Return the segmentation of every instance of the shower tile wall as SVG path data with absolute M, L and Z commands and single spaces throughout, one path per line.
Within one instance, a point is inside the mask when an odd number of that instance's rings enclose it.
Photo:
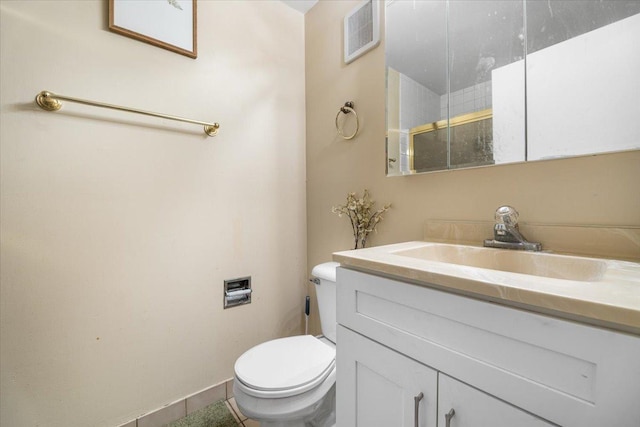
M 409 172 L 410 167 L 408 163 L 409 155 L 409 130 L 414 127 L 447 119 L 447 104 L 448 98 L 447 94 L 439 95 L 405 75 L 399 73 L 400 112 L 399 117 L 399 135 L 400 151 L 398 168 L 402 172 Z M 492 85 L 490 80 L 450 93 L 451 107 L 451 117 L 482 110 L 492 106 Z
M 441 104 L 440 96 L 419 83 L 400 73 L 400 129 L 407 130 L 417 126 L 436 121 L 440 119 L 439 113 Z
M 451 117 L 478 111 L 491 107 L 492 103 L 492 87 L 491 80 L 452 92 L 450 97 L 451 101 Z M 441 95 L 440 110 L 440 117 L 446 120 L 447 112 L 447 94 Z

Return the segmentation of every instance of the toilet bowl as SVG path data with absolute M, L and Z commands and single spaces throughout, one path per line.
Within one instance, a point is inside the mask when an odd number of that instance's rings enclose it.
M 317 289 L 318 305 L 323 332 L 323 336 L 319 338 L 309 335 L 303 335 L 277 339 L 260 344 L 250 349 L 238 358 L 234 367 L 235 374 L 233 390 L 235 399 L 241 412 L 248 417 L 260 422 L 261 427 L 331 427 L 335 425 L 335 382 L 336 378 L 335 365 L 335 276 L 338 263 L 325 263 L 315 267 L 312 272 Z
M 331 426 L 335 425 L 335 346 L 310 335 L 273 340 L 250 349 L 239 358 L 235 366 L 234 396 L 242 413 L 252 419 L 259 420 L 262 426 L 276 427 Z

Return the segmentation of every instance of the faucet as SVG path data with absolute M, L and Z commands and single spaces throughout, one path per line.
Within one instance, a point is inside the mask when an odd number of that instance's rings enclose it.
M 541 251 L 542 247 L 541 243 L 528 242 L 525 237 L 519 232 L 518 222 L 519 213 L 512 206 L 501 206 L 495 212 L 494 239 L 490 239 L 484 240 L 484 246 L 487 247 L 522 250 L 533 251 Z

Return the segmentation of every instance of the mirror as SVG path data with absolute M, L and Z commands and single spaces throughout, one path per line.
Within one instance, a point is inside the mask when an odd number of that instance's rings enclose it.
M 632 0 L 611 1 L 589 0 L 585 1 L 533 0 L 513 1 L 491 0 L 451 1 L 387 0 L 385 10 L 385 50 L 387 69 L 387 176 L 395 176 L 434 171 L 635 149 L 640 149 L 640 78 L 640 57 L 637 46 L 640 35 L 640 2 Z

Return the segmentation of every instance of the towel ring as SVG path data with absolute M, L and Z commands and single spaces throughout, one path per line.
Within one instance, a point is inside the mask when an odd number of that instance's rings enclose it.
M 338 135 L 339 135 L 346 140 L 350 140 L 354 138 L 358 132 L 359 128 L 359 122 L 357 114 L 353 107 L 354 107 L 354 103 L 350 101 L 345 102 L 344 106 L 340 108 L 336 116 L 335 123 Z M 345 135 L 340 127 L 338 123 L 339 118 L 341 113 L 346 115 L 347 114 L 353 113 L 355 117 L 356 121 L 356 129 L 352 135 Z

